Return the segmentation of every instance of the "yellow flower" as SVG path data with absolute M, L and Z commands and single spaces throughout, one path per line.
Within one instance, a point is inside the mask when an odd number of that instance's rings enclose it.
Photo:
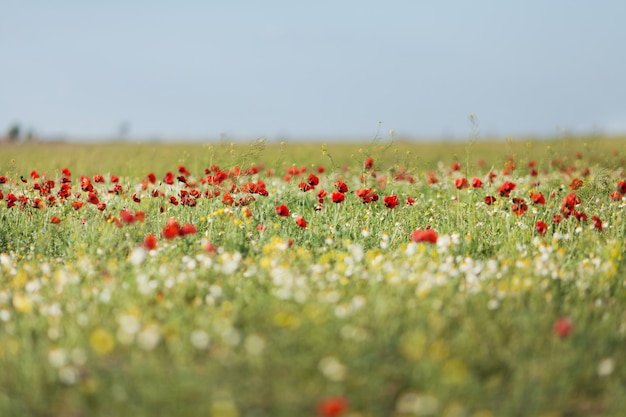
M 14 294 L 12 301 L 15 310 L 21 313 L 28 313 L 32 311 L 33 306 L 33 302 L 30 298 L 25 295 L 21 294 Z
M 99 355 L 105 355 L 109 353 L 113 350 L 115 344 L 114 337 L 105 329 L 100 328 L 95 330 L 91 333 L 90 340 L 90 344 L 93 350 Z

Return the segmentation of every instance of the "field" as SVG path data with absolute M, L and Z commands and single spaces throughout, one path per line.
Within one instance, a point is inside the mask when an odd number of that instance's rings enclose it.
M 626 150 L 626 138 L 587 137 L 534 141 L 503 141 L 427 144 L 378 140 L 361 144 L 282 143 L 136 144 L 0 144 L 0 416 L 211 416 L 215 417 L 334 416 L 550 417 L 623 416 L 626 409 Z

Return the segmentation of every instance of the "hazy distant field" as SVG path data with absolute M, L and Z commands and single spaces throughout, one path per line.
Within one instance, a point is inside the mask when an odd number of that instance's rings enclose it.
M 472 141 L 461 143 L 414 143 L 379 140 L 361 144 L 306 143 L 108 144 L 0 144 L 0 416 L 344 416 L 543 417 L 622 416 L 626 407 L 626 215 L 626 138 L 587 138 L 535 141 Z

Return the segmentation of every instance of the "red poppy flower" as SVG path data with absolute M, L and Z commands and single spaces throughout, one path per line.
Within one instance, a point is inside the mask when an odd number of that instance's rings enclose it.
M 87 202 L 91 203 L 92 204 L 96 204 L 96 206 L 99 202 L 99 198 L 98 200 L 97 194 L 94 189 L 94 191 L 90 192 L 87 197 Z
M 553 216 L 552 221 L 555 224 L 559 224 L 562 220 L 562 216 L 557 214 Z
M 506 181 L 498 188 L 498 192 L 500 196 L 505 197 L 509 197 L 511 192 L 512 191 L 516 188 L 516 184 L 508 181 Z
M 623 195 L 626 194 L 626 180 L 623 180 L 619 182 L 617 188 L 617 192 L 618 192 Z
M 319 415 L 323 417 L 329 417 L 340 416 L 345 413 L 346 413 L 349 407 L 348 401 L 344 397 L 338 396 L 324 398 L 318 405 L 317 410 Z
M 425 230 L 420 229 L 414 230 L 411 235 L 411 240 L 414 242 L 424 242 L 434 244 L 436 244 L 438 237 L 437 233 L 432 229 L 427 229 Z
M 234 199 L 231 195 L 231 194 L 227 192 L 226 191 L 222 197 L 222 203 L 229 206 L 233 204 L 234 203 Z
M 572 320 L 566 317 L 561 317 L 554 322 L 553 328 L 553 332 L 558 336 L 564 338 L 568 336 L 572 333 L 574 327 Z
M 484 204 L 490 205 L 496 202 L 496 198 L 493 196 L 486 196 L 484 202 L 486 203 Z
M 459 178 L 457 178 L 454 183 L 456 189 L 464 189 L 469 187 L 469 184 L 467 179 L 463 177 Z
M 97 209 L 100 211 L 104 211 L 106 208 L 106 204 L 104 202 L 101 202 L 97 203 Z
M 331 194 L 331 200 L 335 203 L 340 203 L 344 201 L 345 199 L 345 195 L 342 193 L 338 191 L 336 191 Z
M 197 233 L 197 228 L 192 224 L 185 224 L 180 228 L 179 233 L 180 236 L 184 236 Z
M 50 223 L 54 224 L 58 224 L 62 221 L 61 220 L 58 216 L 52 216 L 50 220 Z
M 120 217 L 123 222 L 127 224 L 131 224 L 135 222 L 135 218 L 134 214 L 127 209 L 122 209 L 120 212 Z
M 621 201 L 622 197 L 623 199 L 623 194 L 622 194 L 618 191 L 616 191 L 610 194 L 610 196 L 611 200 L 616 201 Z
M 527 211 L 528 207 L 523 198 L 513 198 L 512 200 L 512 204 L 511 208 L 514 213 L 518 216 L 522 215 Z
M 602 221 L 599 217 L 595 216 L 592 216 L 591 220 L 594 221 L 594 226 L 597 230 L 602 231 L 603 227 L 603 225 Z
M 76 210 L 80 209 L 83 205 L 83 202 L 81 201 L 76 201 L 72 202 L 72 207 Z
M 451 166 L 452 171 L 459 171 L 461 168 L 461 164 L 457 162 L 453 162 Z
M 70 177 L 71 175 L 71 171 L 67 168 L 63 168 L 62 170 L 62 174 L 66 177 Z
M 477 177 L 474 177 L 471 184 L 473 188 L 482 188 L 483 183 L 481 179 Z
M 566 219 L 571 214 L 573 214 L 575 206 L 581 204 L 581 200 L 575 193 L 571 193 L 563 198 L 561 206 L 561 212 Z
M 178 172 L 181 174 L 189 176 L 190 174 L 190 173 L 183 164 L 178 167 Z
M 314 187 L 318 185 L 319 183 L 319 178 L 315 175 L 311 173 L 308 177 L 307 179 L 307 183 L 311 186 Z
M 173 185 L 174 183 L 174 174 L 171 172 L 167 172 L 165 176 L 163 181 L 167 184 L 169 185 Z
M 542 236 L 544 236 L 546 233 L 547 229 L 547 225 L 544 221 L 538 220 L 535 226 L 535 231 Z
M 8 182 L 8 178 L 5 176 L 0 176 L 0 184 L 3 184 Z
M 415 199 L 411 197 L 407 197 L 405 201 L 407 205 L 411 206 L 414 205 L 415 201 Z
M 334 185 L 338 192 L 342 193 L 346 193 L 348 190 L 348 188 L 344 181 L 336 180 L 338 181 L 335 181 Z
M 311 190 L 315 187 L 311 185 L 310 184 L 303 181 L 301 181 L 298 185 L 298 187 L 301 191 L 306 192 Z
M 111 175 L 110 177 L 110 181 L 113 183 L 118 183 L 119 181 L 119 177 L 115 175 Z
M 574 178 L 569 185 L 569 188 L 572 190 L 577 190 L 581 187 L 583 186 L 583 181 L 577 178 Z
M 104 177 L 101 175 L 97 174 L 93 176 L 93 179 L 95 183 L 104 183 Z
M 302 228 L 306 228 L 307 227 L 307 223 L 305 219 L 303 217 L 299 216 L 297 216 L 295 221 L 298 226 Z
M 149 182 L 152 184 L 155 184 L 156 182 L 156 178 L 155 174 L 151 172 L 152 173 L 149 173 L 147 177 Z
M 532 193 L 531 196 L 531 200 L 532 200 L 534 204 L 543 205 L 544 205 L 546 200 L 542 193 Z
M 137 203 L 140 203 L 141 202 L 141 198 L 139 197 L 135 194 L 132 195 L 132 200 Z
M 434 171 L 429 171 L 428 174 L 427 183 L 432 185 L 438 183 L 438 180 Z
M 174 205 L 178 205 L 179 204 L 178 202 L 178 198 L 177 200 L 176 196 L 171 196 L 170 195 L 169 202 Z
M 397 196 L 393 195 L 389 196 L 385 196 L 383 200 L 383 203 L 387 208 L 392 209 L 396 207 L 399 204 L 399 200 Z
M 288 208 L 286 205 L 282 204 L 283 205 L 280 205 L 275 208 L 276 212 L 279 216 L 285 217 L 289 216 L 290 213 Z
M 372 170 L 374 165 L 374 161 L 373 158 L 369 157 L 365 159 L 364 164 L 363 166 L 365 170 Z
M 577 220 L 580 221 L 586 222 L 587 220 L 587 216 L 585 212 L 583 211 L 580 212 L 576 210 L 575 209 L 572 213 Z
M 152 234 L 148 234 L 144 239 L 143 243 L 142 244 L 143 247 L 148 250 L 152 250 L 156 249 L 157 245 L 157 240 L 156 236 Z
M 166 225 L 163 229 L 162 232 L 162 236 L 167 239 L 173 239 L 179 235 L 180 231 L 180 226 L 178 222 L 175 218 L 169 218 Z

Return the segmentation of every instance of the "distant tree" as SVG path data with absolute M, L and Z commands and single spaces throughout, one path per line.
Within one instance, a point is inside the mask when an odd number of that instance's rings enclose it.
M 21 131 L 19 124 L 15 123 L 16 124 L 11 125 L 7 133 L 7 138 L 8 142 L 16 142 L 18 141 L 20 137 Z

